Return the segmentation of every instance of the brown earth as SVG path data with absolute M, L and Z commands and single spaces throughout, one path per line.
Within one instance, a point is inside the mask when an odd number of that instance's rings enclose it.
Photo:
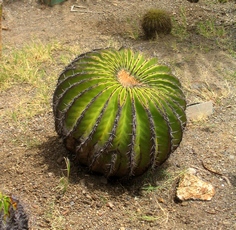
M 234 43 L 236 39 L 236 7 L 233 1 L 221 5 L 218 1 L 203 0 L 196 4 L 192 4 L 184 0 L 145 0 L 104 0 L 70 0 L 60 5 L 48 7 L 31 0 L 26 1 L 6 1 L 4 5 L 4 14 L 3 27 L 9 29 L 2 32 L 4 46 L 13 47 L 20 47 L 31 40 L 38 39 L 45 43 L 54 40 L 58 40 L 66 44 L 77 45 L 82 53 L 97 48 L 112 46 L 119 47 L 123 46 L 130 47 L 151 57 L 155 56 L 162 62 L 170 66 L 183 85 L 188 104 L 211 100 L 214 104 L 214 113 L 207 119 L 188 123 L 181 145 L 170 157 L 166 163 L 154 172 L 128 181 L 108 181 L 102 176 L 89 174 L 85 168 L 72 165 L 69 186 L 64 194 L 58 189 L 59 181 L 66 166 L 63 158 L 68 154 L 55 132 L 52 111 L 35 117 L 28 124 L 28 133 L 23 133 L 13 124 L 5 122 L 4 117 L 0 121 L 0 190 L 9 194 L 14 194 L 23 204 L 30 220 L 30 229 L 135 229 L 236 229 L 236 91 L 236 48 Z M 156 7 L 169 11 L 177 22 L 183 22 L 183 11 L 186 19 L 187 35 L 182 37 L 173 34 L 147 41 L 143 39 L 139 26 L 140 17 L 147 9 Z M 175 197 L 179 175 L 189 167 L 197 169 L 197 176 L 211 183 L 217 192 L 211 201 L 177 201 Z M 212 17 L 216 18 L 216 24 L 223 27 L 226 32 L 220 40 L 205 37 L 196 32 L 196 24 Z M 0 112 L 15 106 L 21 96 L 21 85 L 17 85 L 4 92 L 0 92 Z M 30 148 L 23 144 L 15 145 L 12 141 L 18 134 L 40 138 L 40 145 Z M 90 12 L 84 13 L 70 11 L 72 4 L 84 6 Z

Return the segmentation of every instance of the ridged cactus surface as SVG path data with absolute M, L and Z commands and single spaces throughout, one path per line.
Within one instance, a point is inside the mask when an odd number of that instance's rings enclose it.
M 78 161 L 88 166 L 91 171 L 103 173 L 106 177 L 115 176 L 119 177 L 140 175 L 149 169 L 162 164 L 177 147 L 181 140 L 186 121 L 185 109 L 186 103 L 179 80 L 172 75 L 169 68 L 158 64 L 156 59 L 145 59 L 142 54 L 136 53 L 129 49 L 123 49 L 117 50 L 111 48 L 107 49 L 96 50 L 78 56 L 60 75 L 53 99 L 53 107 L 56 131 L 64 140 L 66 148 L 75 154 Z

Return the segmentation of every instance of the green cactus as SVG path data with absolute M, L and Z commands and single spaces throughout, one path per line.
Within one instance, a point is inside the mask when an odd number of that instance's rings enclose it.
M 154 168 L 164 162 L 177 147 L 181 140 L 186 121 L 185 109 L 186 103 L 179 80 L 170 74 L 170 68 L 158 64 L 155 58 L 147 60 L 140 54 L 127 49 L 116 50 L 109 47 L 109 49 L 96 50 L 78 56 L 60 75 L 53 99 L 53 108 L 55 119 L 55 125 L 58 135 L 63 138 L 66 148 L 76 155 L 77 160 L 81 163 L 86 165 L 93 171 L 103 173 L 106 177 L 113 176 L 120 177 L 141 175 L 150 168 Z
M 12 196 L 8 196 L 4 195 L 0 192 L 0 229 L 3 230 L 28 230 L 28 218 L 22 206 L 17 199 L 13 198 Z
M 142 18 L 141 25 L 146 38 L 148 39 L 155 38 L 156 36 L 156 34 L 168 34 L 170 33 L 172 29 L 172 25 L 171 18 L 167 12 L 163 10 L 157 9 L 150 9 Z

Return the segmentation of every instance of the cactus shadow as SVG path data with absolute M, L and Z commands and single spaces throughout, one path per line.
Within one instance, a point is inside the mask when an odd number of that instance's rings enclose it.
M 54 174 L 56 176 L 62 176 L 62 169 L 66 169 L 63 167 L 66 166 L 65 163 L 64 158 L 68 157 L 68 152 L 64 147 L 59 137 L 55 136 L 51 137 L 49 137 L 47 141 L 40 144 L 38 147 L 41 157 L 42 155 L 43 160 L 43 164 L 47 166 L 46 168 L 46 172 L 47 171 Z
M 161 183 L 166 179 L 166 175 L 165 171 L 169 166 L 168 160 L 156 169 L 149 171 L 145 173 L 141 176 L 128 178 L 121 178 L 123 179 L 113 177 L 108 179 L 102 175 L 97 173 L 93 173 L 89 171 L 88 167 L 77 163 L 73 162 L 73 157 L 69 151 L 65 149 L 64 145 L 58 136 L 52 136 L 54 137 L 49 137 L 47 141 L 43 143 L 38 147 L 40 154 L 43 158 L 43 164 L 47 166 L 45 170 L 49 173 L 53 173 L 54 176 L 59 180 L 61 177 L 66 175 L 66 167 L 65 158 L 69 158 L 71 164 L 69 182 L 71 186 L 86 186 L 87 189 L 92 191 L 97 190 L 106 191 L 112 194 L 120 195 L 124 193 L 127 193 L 131 195 L 139 195 L 145 185 L 156 186 L 156 184 Z

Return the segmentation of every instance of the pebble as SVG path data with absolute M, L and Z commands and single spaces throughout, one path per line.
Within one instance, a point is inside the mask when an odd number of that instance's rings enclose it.
M 188 202 L 183 202 L 182 201 L 181 206 L 188 206 Z
M 197 172 L 197 170 L 193 168 L 189 168 L 188 167 L 187 172 L 193 175 L 195 175 Z
M 88 199 L 93 200 L 91 196 L 88 194 L 85 195 Z
M 108 202 L 107 205 L 109 207 L 112 209 L 114 208 L 114 204 L 112 202 Z

